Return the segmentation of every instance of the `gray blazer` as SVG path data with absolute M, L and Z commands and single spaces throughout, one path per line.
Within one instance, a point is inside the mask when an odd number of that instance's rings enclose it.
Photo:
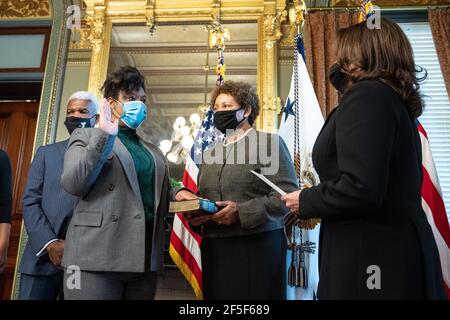
M 288 149 L 283 140 L 277 135 L 253 130 L 246 137 L 237 142 L 225 147 L 221 141 L 212 149 L 205 152 L 203 160 L 199 173 L 199 193 L 201 197 L 214 201 L 225 201 L 230 200 L 237 203 L 240 221 L 230 226 L 219 225 L 211 221 L 206 223 L 202 229 L 203 236 L 214 238 L 240 236 L 265 232 L 283 228 L 283 218 L 289 211 L 282 201 L 279 194 L 253 174 L 249 170 L 261 171 L 271 181 L 288 193 L 298 190 L 296 174 Z M 213 163 L 205 164 L 209 157 L 217 159 L 220 163 Z M 275 172 L 269 168 L 275 168 Z
M 80 197 L 67 232 L 62 266 L 77 265 L 81 270 L 90 271 L 129 272 L 145 272 L 145 215 L 136 172 L 132 158 L 125 146 L 114 136 L 109 135 L 100 129 L 76 129 L 71 136 L 64 160 L 64 167 L 61 182 L 66 192 Z M 168 165 L 162 152 L 155 145 L 141 141 L 153 156 L 155 163 L 155 215 L 151 253 L 151 271 L 156 271 L 162 267 L 164 242 L 164 216 L 168 211 L 168 203 L 181 188 L 171 189 L 169 181 Z

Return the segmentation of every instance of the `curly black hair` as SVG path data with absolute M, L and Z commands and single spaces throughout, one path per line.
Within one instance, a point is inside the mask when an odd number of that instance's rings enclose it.
M 142 89 L 146 90 L 145 83 L 145 79 L 143 75 L 135 67 L 129 66 L 124 66 L 109 74 L 103 85 L 101 89 L 105 98 L 114 97 L 112 98 L 118 99 L 120 90 L 126 92 L 124 93 L 130 94 L 134 91 Z
M 251 107 L 251 113 L 248 118 L 249 125 L 253 125 L 256 119 L 259 114 L 259 99 L 254 89 L 250 84 L 243 82 L 225 81 L 223 85 L 218 86 L 212 91 L 210 104 L 212 108 L 213 107 L 217 98 L 220 94 L 224 94 L 231 95 L 236 101 L 242 108 Z

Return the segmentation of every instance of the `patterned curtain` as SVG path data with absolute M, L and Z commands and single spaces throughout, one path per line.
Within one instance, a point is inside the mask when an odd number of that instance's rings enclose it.
M 337 30 L 348 27 L 351 25 L 358 23 L 358 11 L 341 12 L 327 11 L 318 11 L 307 14 L 305 24 L 304 33 L 305 49 L 307 65 L 322 112 L 326 116 L 337 106 L 339 97 L 337 92 L 328 80 L 328 75 L 330 67 L 337 61 L 334 52 Z
M 447 92 L 450 100 L 450 11 L 449 7 L 444 9 L 430 9 L 428 15 L 433 37 L 442 72 L 446 86 Z

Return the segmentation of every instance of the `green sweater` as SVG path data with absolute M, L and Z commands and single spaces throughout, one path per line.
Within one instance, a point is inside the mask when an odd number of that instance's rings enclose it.
M 142 144 L 135 130 L 125 127 L 120 126 L 119 128 L 118 137 L 130 153 L 134 163 L 140 189 L 143 204 L 145 213 L 146 221 L 151 221 L 154 219 L 155 205 L 155 192 L 154 194 L 155 186 L 155 163 L 152 155 Z

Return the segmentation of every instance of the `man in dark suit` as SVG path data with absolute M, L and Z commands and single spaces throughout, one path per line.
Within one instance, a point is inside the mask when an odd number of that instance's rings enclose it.
M 68 144 L 68 140 L 48 145 L 39 148 L 34 158 L 30 169 L 23 200 L 23 216 L 28 236 L 28 241 L 20 265 L 21 278 L 20 282 L 19 299 L 24 300 L 55 300 L 62 291 L 63 273 L 61 263 L 64 250 L 64 241 L 67 227 L 72 216 L 74 206 L 77 198 L 65 192 L 60 183 L 60 178 L 63 171 L 64 155 Z M 93 127 L 97 121 L 98 103 L 95 97 L 87 92 L 77 92 L 69 98 L 67 106 L 67 116 L 65 124 L 70 134 L 77 128 Z

